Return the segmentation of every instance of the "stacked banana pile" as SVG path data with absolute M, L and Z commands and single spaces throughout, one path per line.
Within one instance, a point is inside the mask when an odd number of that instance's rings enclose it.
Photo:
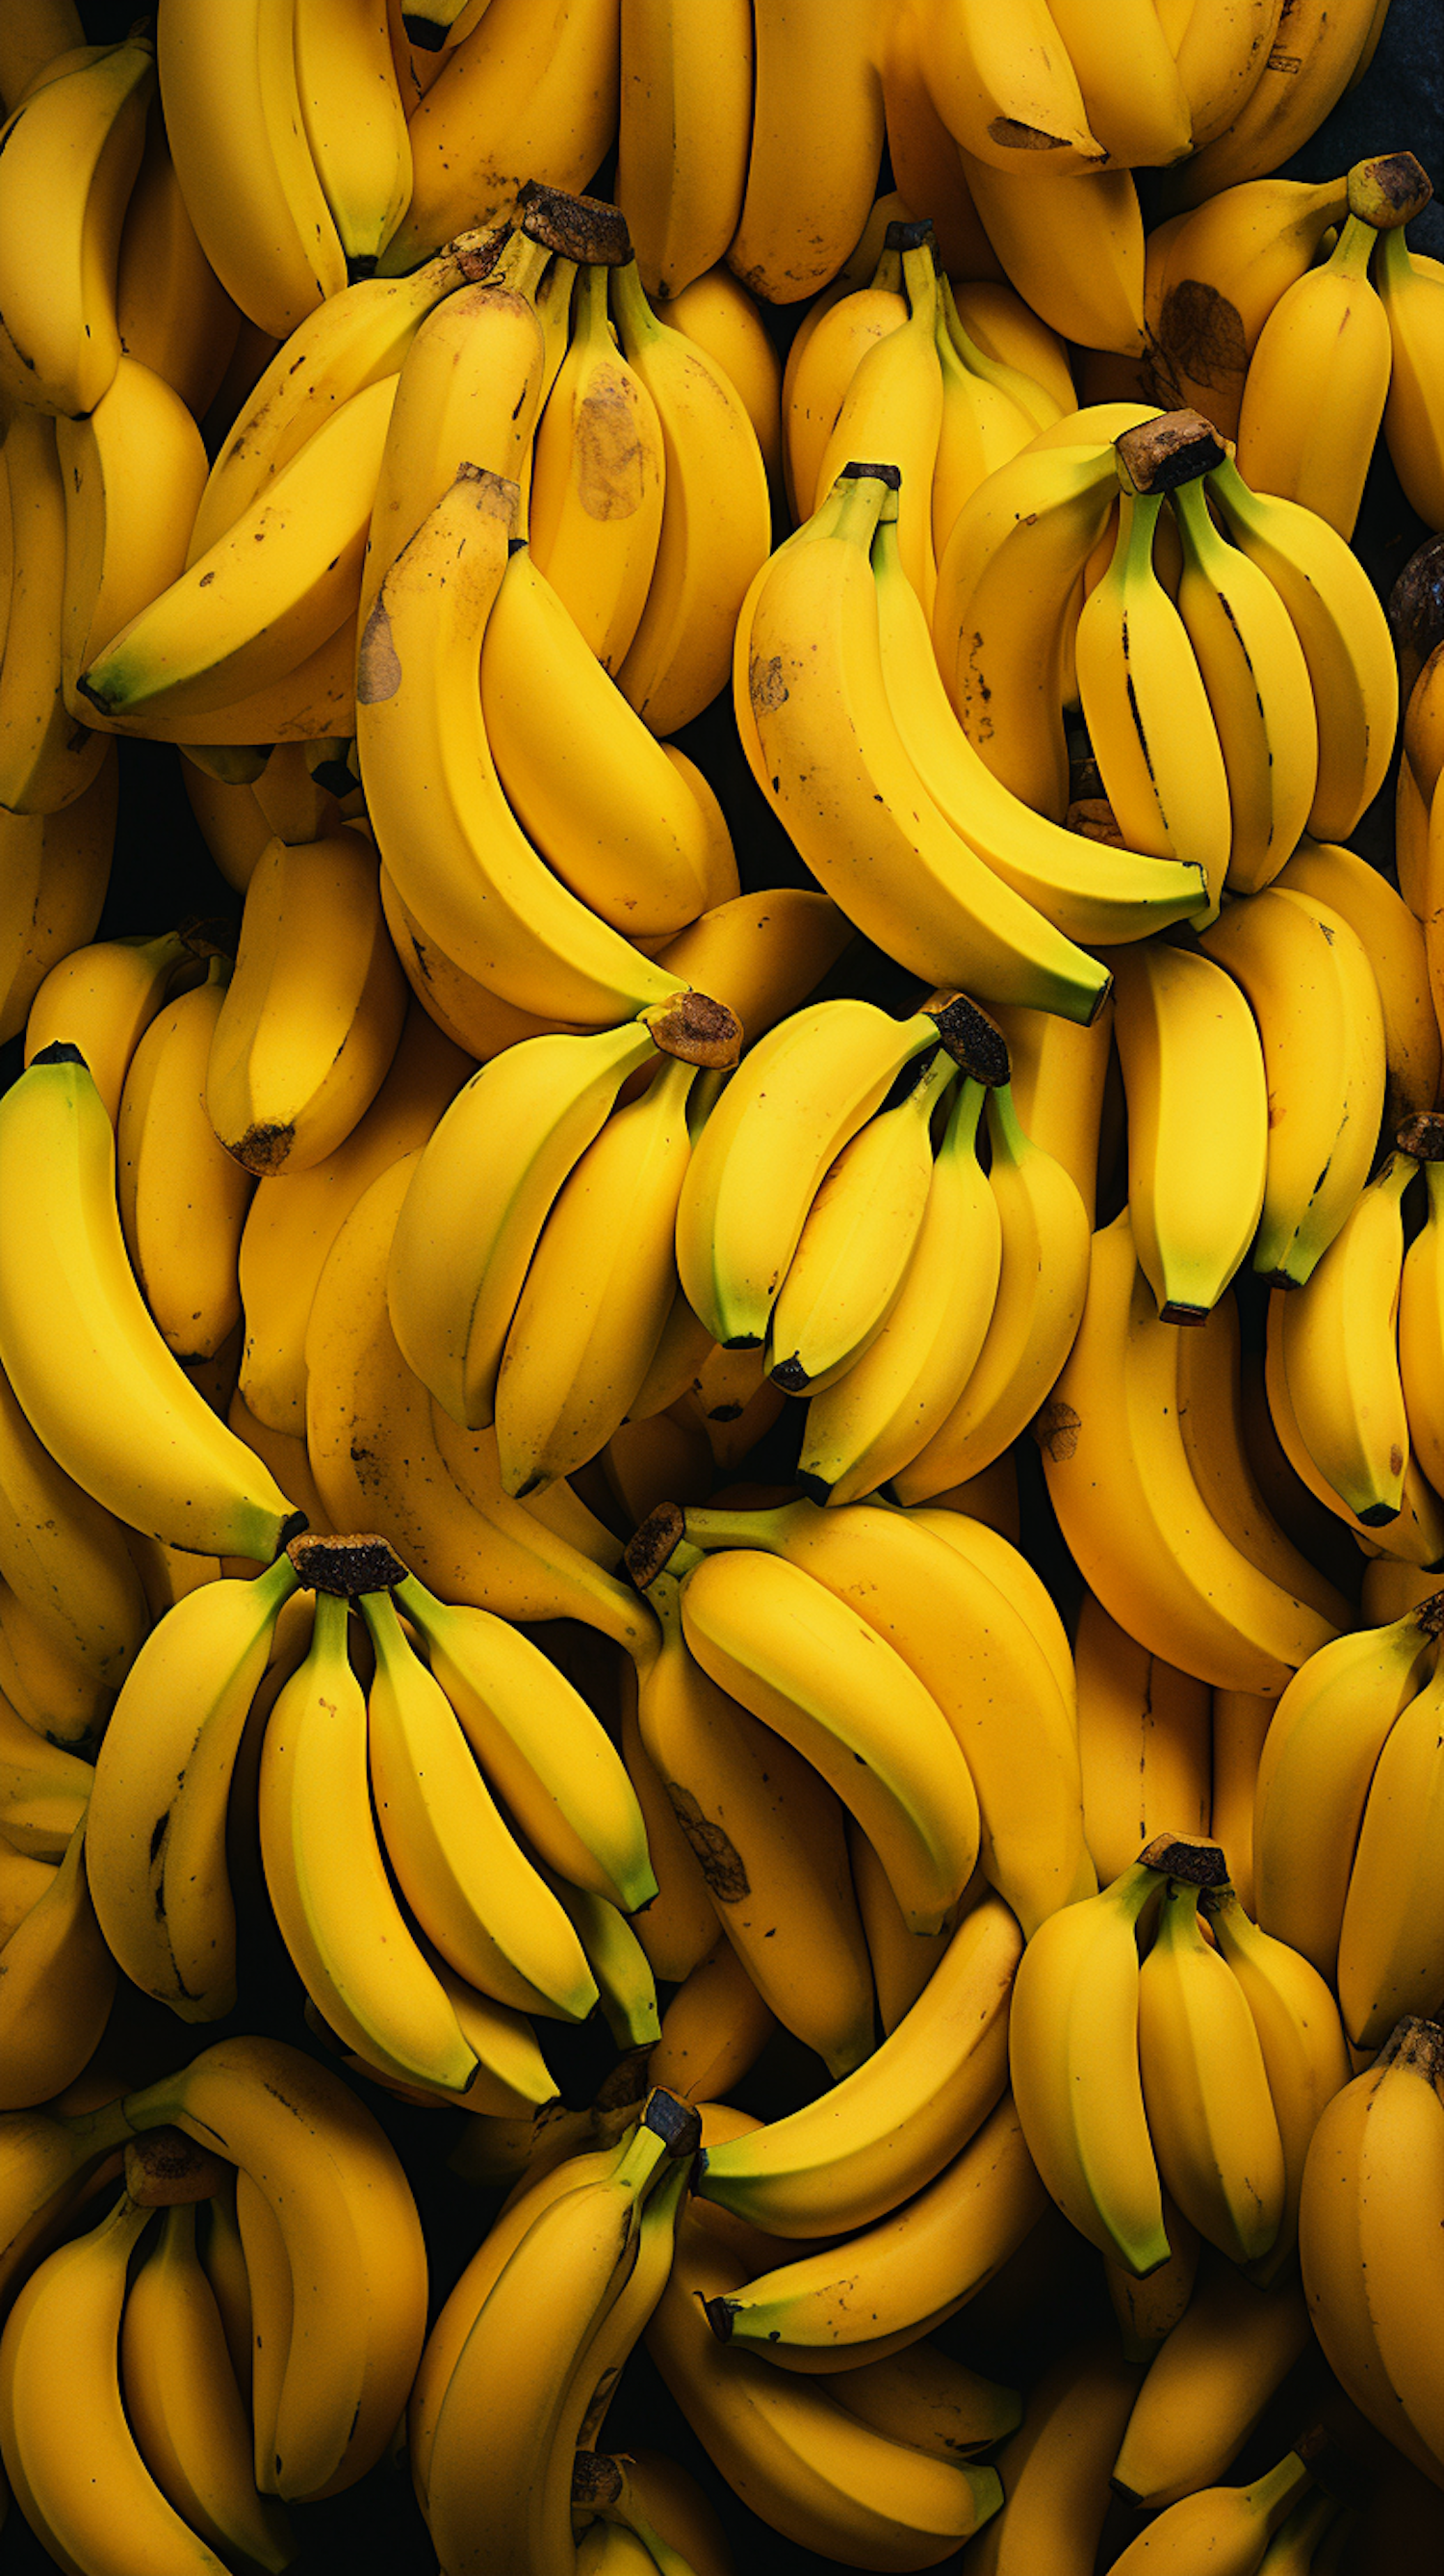
M 1277 175 L 1369 66 L 1386 5 L 777 0 L 171 0 L 126 34 L 60 0 L 6 0 L 0 47 L 0 1034 L 23 1060 L 0 1101 L 0 2458 L 17 2562 L 100 2576 L 242 2576 L 355 2543 L 346 2490 L 401 2566 L 464 2576 L 728 2576 L 779 2546 L 818 2565 L 995 2576 L 1424 2576 L 1444 2541 L 1444 301 L 1421 158 L 1381 149 L 1322 183 Z M 178 919 L 134 912 L 125 874 L 169 774 L 222 882 Z M 1354 544 L 1369 478 L 1423 540 L 1387 612 Z M 1396 778 L 1397 887 L 1356 849 Z

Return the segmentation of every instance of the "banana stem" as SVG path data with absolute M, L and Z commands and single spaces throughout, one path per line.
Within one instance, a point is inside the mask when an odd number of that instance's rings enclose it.
M 622 342 L 624 354 L 630 359 L 636 346 L 660 340 L 664 327 L 653 313 L 642 285 L 636 262 L 634 258 L 606 272 L 606 282 L 610 295 L 610 309 Z
M 1362 282 L 1366 280 L 1369 263 L 1378 235 L 1374 226 L 1364 217 L 1351 214 L 1342 227 L 1334 250 L 1327 265 L 1338 274 Z

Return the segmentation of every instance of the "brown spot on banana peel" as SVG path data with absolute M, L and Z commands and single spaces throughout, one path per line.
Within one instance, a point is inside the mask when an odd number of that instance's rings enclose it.
M 394 646 L 391 623 L 383 596 L 377 599 L 368 617 L 358 650 L 356 689 L 357 703 L 367 705 L 385 702 L 395 695 L 401 683 L 402 668 Z
M 631 518 L 642 505 L 645 495 L 645 459 L 638 423 L 638 390 L 630 376 L 611 373 L 594 379 L 576 417 L 573 468 L 579 501 L 588 518 L 601 522 Z
M 683 1833 L 693 1851 L 712 1897 L 721 1904 L 736 1904 L 750 1894 L 750 1881 L 740 1854 L 723 1829 L 705 1816 L 694 1794 L 682 1784 L 670 1780 L 665 1783 L 666 1793 Z
M 1031 1426 L 1036 1443 L 1056 1465 L 1066 1463 L 1075 1456 L 1082 1419 L 1073 1408 L 1060 1400 L 1053 1397 L 1040 1410 Z
M 774 655 L 765 660 L 754 655 L 749 662 L 749 695 L 754 714 L 773 713 L 787 702 L 790 693 L 783 678 L 781 655 Z
M 258 1123 L 252 1127 L 235 1143 L 223 1140 L 226 1151 L 247 1170 L 262 1178 L 279 1173 L 287 1162 L 295 1136 L 294 1122 L 268 1124 Z

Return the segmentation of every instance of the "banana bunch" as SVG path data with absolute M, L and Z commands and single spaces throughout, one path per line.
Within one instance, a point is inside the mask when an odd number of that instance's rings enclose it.
M 1141 2279 L 1168 2262 L 1174 2217 L 1257 2279 L 1272 2280 L 1292 2249 L 1309 2142 L 1326 2105 L 1348 2080 L 1348 2060 L 1336 2007 L 1320 1975 L 1289 1946 L 1250 1923 L 1228 1882 L 1219 1845 L 1164 1834 L 1095 1898 L 1066 1906 L 1035 1933 L 1018 1971 L 1008 2038 L 1013 2097 L 1034 2164 L 1063 2213 L 1124 2272 Z M 1147 1935 L 1141 1967 L 1136 1936 Z

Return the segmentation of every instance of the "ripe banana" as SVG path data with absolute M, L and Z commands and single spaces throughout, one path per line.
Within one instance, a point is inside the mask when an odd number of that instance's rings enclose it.
M 294 0 L 293 23 L 296 86 L 305 137 L 345 256 L 348 278 L 368 276 L 405 211 L 411 192 L 411 155 L 403 105 L 393 67 L 385 0 L 369 0 L 364 12 L 339 0 Z
M 876 64 L 876 22 L 865 0 L 852 0 L 841 10 L 830 0 L 811 0 L 803 9 L 755 14 L 753 108 L 746 186 L 737 228 L 726 254 L 728 264 L 751 294 L 770 304 L 794 305 L 834 279 L 865 230 L 884 140 L 883 102 Z
M 181 189 L 158 101 L 152 100 L 141 164 L 121 226 L 115 293 L 116 319 L 123 352 L 170 383 L 197 422 L 204 417 L 218 392 L 236 350 L 242 316 L 214 272 L 200 244 Z
M 1146 310 L 1151 363 L 1168 395 L 1201 411 L 1227 439 L 1236 439 L 1246 369 L 1262 328 L 1285 292 L 1308 271 L 1327 227 L 1337 223 L 1346 211 L 1346 182 L 1266 178 L 1223 189 L 1190 212 L 1172 217 L 1150 236 L 1147 259 Z
M 1280 2230 L 1285 2196 L 1284 2154 L 1259 2038 L 1244 1994 L 1223 1957 L 1206 1942 L 1198 1922 L 1198 1886 L 1170 1878 L 1164 1892 L 1158 1929 L 1139 1976 L 1138 2047 L 1145 2110 L 1161 2179 L 1200 2235 L 1236 2262 L 1255 2261 L 1269 2252 Z
M 1203 2560 L 1211 2563 L 1218 2576 L 1256 2576 L 1271 2538 L 1293 2512 L 1310 2481 L 1310 2470 L 1296 2452 L 1290 2452 L 1275 2468 L 1246 2487 L 1215 2486 L 1179 2501 L 1149 2525 L 1113 2563 L 1125 2576 L 1180 2576 Z
M 1001 1005 L 995 1015 L 1010 1052 L 1012 1093 L 1019 1119 L 1029 1138 L 1063 1165 L 1079 1193 L 1090 1228 L 1094 1222 L 1104 1101 L 1112 1055 L 1112 997 L 1085 1030 L 1050 1013 Z
M 1284 1298 L 1280 1309 L 1279 1357 L 1294 1423 L 1322 1478 L 1366 1528 L 1385 1527 L 1399 1515 L 1410 1446 L 1395 1330 L 1404 1254 L 1404 1198 L 1419 1168 L 1412 1155 L 1396 1151 L 1363 1188 L 1302 1290 Z
M 0 458 L 0 478 L 7 490 L 0 512 L 10 523 L 12 564 L 3 594 L 4 653 L 0 668 L 0 810 L 13 816 L 55 813 L 78 799 L 98 776 L 103 736 L 77 721 L 65 702 L 62 663 L 65 581 L 66 501 L 54 422 L 49 414 L 22 404 L 10 420 Z
M 36 993 L 56 965 L 94 940 L 109 883 L 117 812 L 118 766 L 113 746 L 80 796 L 54 815 L 16 816 L 0 809 L 0 1044 L 21 1034 Z
M 137 31 L 15 103 L 3 131 L 3 169 L 0 184 L 0 372 L 9 405 L 32 404 L 46 412 L 81 418 L 96 406 L 113 378 L 122 352 L 114 299 L 121 224 L 143 151 L 147 107 L 155 85 L 154 46 Z
M 1432 1859 L 1437 1850 L 1444 1775 L 1439 1749 L 1439 1712 L 1444 1683 L 1436 1672 L 1398 1714 L 1383 1744 L 1370 1782 L 1348 1882 L 1339 1938 L 1337 1988 L 1345 2025 L 1356 2047 L 1378 2049 L 1401 2016 L 1434 2006 L 1444 1980 L 1444 1908 L 1440 1905 Z
M 1163 2344 L 1133 2405 L 1111 2471 L 1112 2488 L 1140 2510 L 1154 2511 L 1219 2481 L 1309 2341 L 1308 2308 L 1294 2282 L 1271 2293 L 1259 2291 L 1226 2262 L 1213 2264 L 1197 2288 L 1183 2316 Z
M 1144 351 L 1144 236 L 1136 186 L 1127 169 L 1088 169 L 1071 176 L 1041 166 L 1031 155 L 1024 169 L 1000 170 L 964 150 L 963 173 L 985 231 L 1008 280 L 1038 316 L 1058 334 L 1085 347 L 1133 357 Z
M 183 1364 L 215 1356 L 240 1321 L 241 1304 L 237 1270 L 239 1243 L 253 1182 L 221 1145 L 205 1109 L 206 1070 L 227 987 L 213 965 L 206 981 L 164 1007 L 146 1030 L 128 1070 L 117 1122 L 117 1178 L 121 1222 L 137 1279 L 162 1338 Z
M 1272 2283 L 1296 2247 L 1299 2197 L 1309 2144 L 1325 2105 L 1349 2080 L 1349 2062 L 1338 2010 L 1331 1992 L 1309 1961 L 1253 1924 L 1233 1889 L 1224 1886 L 1206 1891 L 1201 1901 L 1218 1949 L 1240 1984 L 1255 2024 L 1284 2151 L 1285 2167 L 1284 2214 L 1273 2250 L 1251 2275 L 1262 2284 Z
M 717 264 L 669 300 L 669 320 L 711 358 L 740 395 L 756 434 L 772 494 L 784 490 L 782 403 L 782 364 L 755 302 L 725 264 Z
M 1342 1226 L 1367 1176 L 1378 1134 L 1385 1078 L 1383 1019 L 1378 987 L 1362 942 L 1346 921 L 1310 897 L 1274 886 L 1237 901 L 1201 935 L 1208 955 L 1238 980 L 1258 1022 L 1268 1086 L 1270 1123 L 1262 1215 L 1253 1250 L 1253 1270 L 1283 1287 L 1302 1287 Z
M 749 10 L 737 5 L 703 25 L 675 0 L 627 0 L 621 22 L 621 95 L 616 196 L 636 249 L 639 270 L 649 295 L 675 300 L 723 257 L 738 226 L 747 178 L 753 87 L 753 28 Z
M 104 1690 L 118 1689 L 142 1644 L 149 1622 L 142 1586 L 125 1546 L 122 1526 L 64 1473 L 31 1427 L 7 1379 L 0 1372 L 0 1573 L 8 1593 L 37 1631 Z
M 1383 428 L 1390 456 L 1409 503 L 1432 529 L 1444 522 L 1444 445 L 1440 441 L 1437 342 L 1440 310 L 1444 303 L 1444 281 L 1430 267 L 1410 257 L 1402 227 L 1390 227 L 1381 234 L 1376 286 L 1390 332 L 1391 364 Z
M 1089 1592 L 1083 1593 L 1074 1645 L 1077 1674 L 1079 1758 L 1082 1777 L 1084 1832 L 1101 1883 L 1106 1886 L 1126 1870 L 1138 1851 L 1160 1833 L 1207 1834 L 1210 1814 L 1210 1695 L 1206 1686 L 1135 1643 Z
M 1064 36 L 1044 0 L 1029 0 L 1005 33 L 976 0 L 951 11 L 925 0 L 921 24 L 929 87 L 943 121 L 965 152 L 1000 171 L 1017 171 L 1021 156 L 1053 173 L 1072 174 L 1108 157 L 1109 147 L 1090 132 L 1082 91 Z
M 185 538 L 206 481 L 206 453 L 199 429 L 182 399 L 164 379 L 124 352 L 105 394 L 85 420 L 57 422 L 55 442 L 65 489 L 66 547 L 60 657 L 68 707 L 82 721 L 92 711 L 77 690 L 78 677 L 126 625 L 179 576 L 185 564 Z
M 1347 921 L 1363 942 L 1375 973 L 1383 1013 L 1386 1056 L 1384 1131 L 1390 1135 L 1405 1116 L 1432 1108 L 1440 1087 L 1439 1023 L 1430 1000 L 1427 951 L 1414 914 L 1381 873 L 1349 849 L 1303 837 L 1275 881 L 1285 889 L 1304 894 Z
M 1369 41 L 1375 12 L 1361 0 L 1345 10 L 1329 9 L 1315 0 L 1296 0 L 1286 20 L 1277 21 L 1251 85 L 1240 97 L 1229 119 L 1164 185 L 1168 207 L 1193 207 L 1236 185 L 1280 169 L 1319 127 L 1342 96 Z
M 88 1889 L 84 1848 L 86 1825 L 82 1817 L 51 1880 L 0 1950 L 0 2109 L 9 2110 L 54 2098 L 81 2073 L 98 2047 L 116 1994 L 117 1965 L 99 1930 Z
M 1237 470 L 1252 489 L 1293 500 L 1325 519 L 1347 542 L 1354 534 L 1367 468 L 1384 414 L 1390 378 L 1391 344 L 1387 317 L 1367 274 L 1377 235 L 1371 222 L 1351 212 L 1326 265 L 1310 270 L 1285 292 L 1266 321 L 1250 360 L 1238 423 Z
M 930 223 L 889 226 L 885 247 L 901 253 L 907 319 L 878 340 L 857 363 L 820 457 L 814 491 L 796 493 L 799 512 L 806 517 L 831 490 L 852 458 L 892 466 L 898 498 L 898 545 L 903 567 L 927 619 L 931 619 L 936 582 L 933 512 L 943 464 L 939 451 L 946 409 L 937 320 L 938 286 L 935 250 Z
M 610 266 L 597 259 L 579 269 L 575 328 L 536 434 L 526 525 L 536 563 L 605 672 L 617 674 L 639 627 L 655 568 L 663 522 L 666 467 L 662 425 L 651 391 L 616 343 L 608 317 Z
M 1024 2422 L 997 2456 L 1005 2503 L 974 2545 L 976 2576 L 1020 2576 L 1042 2564 L 1063 2576 L 1091 2576 L 1106 2509 L 1107 2465 L 1137 2386 L 1136 2370 L 1106 2342 L 1085 2342 L 1066 2353 L 1029 2394 Z
M 809 331 L 805 320 L 792 345 L 784 387 L 785 471 L 791 516 L 801 524 L 818 502 L 822 458 L 851 383 L 865 356 L 883 339 L 906 323 L 908 317 L 897 238 L 903 227 L 889 224 L 881 239 L 878 258 L 868 283 L 838 294 Z

